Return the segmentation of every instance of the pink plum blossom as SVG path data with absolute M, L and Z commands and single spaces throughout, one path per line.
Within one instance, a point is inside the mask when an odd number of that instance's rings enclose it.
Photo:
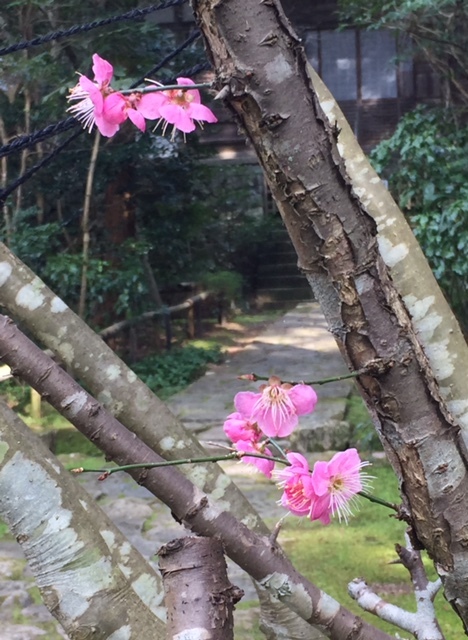
M 154 120 L 160 118 L 160 108 L 164 100 L 160 92 L 144 94 L 137 91 L 127 95 L 123 95 L 119 93 L 115 93 L 109 96 L 107 100 L 108 105 L 108 118 L 112 118 L 114 112 L 118 114 L 121 112 L 136 126 L 143 132 L 146 130 L 146 123 L 145 119 Z
M 217 118 L 209 108 L 201 104 L 200 94 L 197 89 L 191 89 L 187 90 L 179 89 L 171 89 L 163 92 L 164 101 L 160 109 L 160 118 L 166 121 L 163 126 L 163 135 L 169 123 L 173 125 L 173 136 L 177 128 L 184 133 L 189 133 L 195 130 L 195 125 L 193 121 L 213 123 L 217 122 Z M 188 86 L 195 84 L 190 78 L 179 77 L 176 84 Z
M 279 485 L 283 490 L 283 494 L 281 498 L 281 504 L 294 514 L 301 516 L 310 514 L 316 497 L 313 490 L 311 474 L 308 463 L 305 457 L 298 453 L 288 453 L 286 457 L 291 465 L 279 471 L 276 475 L 280 481 Z
M 343 518 L 347 523 L 348 518 L 352 513 L 350 506 L 350 502 L 367 484 L 370 478 L 367 474 L 362 474 L 362 468 L 368 465 L 368 462 L 362 462 L 356 449 L 352 448 L 345 451 L 336 453 L 329 462 L 317 461 L 314 466 L 312 480 L 316 499 L 313 509 L 311 519 L 317 519 L 327 525 L 330 521 L 331 516 L 338 514 L 339 521 Z
M 270 450 L 266 448 L 266 441 L 261 442 L 263 435 L 256 423 L 251 421 L 238 412 L 234 412 L 227 417 L 224 423 L 224 431 L 238 451 L 247 452 L 260 453 L 265 455 L 272 456 Z M 247 456 L 242 456 L 241 461 L 254 465 L 265 475 L 270 479 L 275 462 L 264 459 Z
M 241 461 L 253 465 L 262 473 L 270 479 L 275 465 L 275 460 L 268 460 L 264 458 L 259 458 L 248 456 L 242 456 Z M 243 452 L 259 453 L 272 457 L 271 451 L 263 444 L 245 440 L 238 440 L 235 444 L 237 450 Z
M 370 463 L 361 461 L 355 448 L 335 454 L 329 462 L 317 461 L 311 473 L 307 461 L 301 454 L 295 453 L 286 454 L 290 466 L 278 472 L 279 485 L 283 490 L 281 504 L 294 514 L 302 516 L 306 515 L 312 520 L 319 520 L 324 524 L 329 524 L 332 516 L 337 514 L 339 519 L 343 519 L 347 522 L 349 517 L 352 513 L 350 505 L 357 494 L 367 486 L 370 476 L 362 472 L 362 468 Z
M 113 74 L 113 66 L 97 54 L 93 54 L 93 64 L 94 82 L 82 74 L 77 85 L 70 90 L 69 101 L 78 101 L 68 109 L 90 132 L 95 124 L 101 134 L 107 137 L 113 136 L 118 130 L 121 124 L 128 117 L 124 111 L 122 101 L 125 97 L 121 94 L 116 94 L 110 85 Z
M 244 440 L 254 442 L 258 442 L 263 435 L 255 421 L 253 422 L 238 412 L 231 413 L 233 414 L 228 415 L 224 423 L 223 429 L 228 438 L 234 443 L 236 443 L 240 440 Z
M 307 385 L 301 384 L 296 385 L 282 384 L 279 378 L 272 376 L 269 380 L 269 384 L 260 387 L 261 393 L 256 393 L 248 391 L 237 393 L 234 399 L 236 410 L 251 420 L 257 422 L 263 433 L 269 437 L 285 437 L 291 434 L 298 423 L 298 416 L 304 415 L 313 411 L 317 401 L 317 396 L 313 388 Z

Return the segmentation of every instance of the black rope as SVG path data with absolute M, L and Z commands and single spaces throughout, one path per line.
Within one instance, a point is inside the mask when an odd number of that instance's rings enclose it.
M 151 5 L 145 8 L 139 9 L 135 9 L 126 13 L 108 18 L 94 21 L 86 24 L 76 25 L 66 30 L 58 30 L 32 39 L 28 41 L 23 41 L 0 49 L 0 56 L 2 56 L 32 47 L 44 44 L 51 41 L 56 40 L 92 30 L 96 28 L 123 21 L 137 19 L 156 11 L 183 4 L 188 0 L 165 0 L 157 5 Z
M 79 124 L 73 116 L 66 119 L 51 125 L 37 132 L 18 138 L 8 145 L 0 148 L 0 157 L 34 144 L 50 136 L 67 130 Z M 58 155 L 66 146 L 82 134 L 86 130 L 81 128 L 67 139 L 42 160 L 31 168 L 6 188 L 0 192 L 0 203 L 3 203 L 10 194 Z M 166 64 L 198 37 L 201 34 L 196 30 L 175 50 L 169 54 L 148 73 L 143 79 L 154 73 Z M 181 71 L 172 79 L 169 79 L 168 83 L 172 83 L 177 77 L 190 77 L 200 72 L 211 68 L 211 64 L 207 62 L 205 63 L 200 63 L 187 70 Z M 142 83 L 140 80 L 130 88 Z
M 177 77 L 188 77 L 190 78 L 203 71 L 213 69 L 211 63 L 207 62 L 203 63 L 200 63 L 186 70 L 181 71 L 175 76 L 171 78 L 167 78 L 165 81 L 166 84 L 175 84 Z
M 200 33 L 199 29 L 194 29 L 188 37 L 180 46 L 175 49 L 164 58 L 144 76 L 131 86 L 130 88 L 134 88 L 143 83 L 146 77 L 150 77 L 154 75 L 163 67 L 167 64 L 191 44 L 200 37 L 201 33 Z
M 42 168 L 58 155 L 65 147 L 83 133 L 84 129 L 80 129 L 58 146 L 40 162 L 32 167 L 19 178 L 10 185 L 0 192 L 0 203 L 3 203 L 10 194 Z
M 79 124 L 78 120 L 72 116 L 50 125 L 38 131 L 17 137 L 10 143 L 0 147 L 0 158 L 21 150 L 26 147 L 32 146 L 39 142 L 59 133 L 61 133 L 73 128 Z

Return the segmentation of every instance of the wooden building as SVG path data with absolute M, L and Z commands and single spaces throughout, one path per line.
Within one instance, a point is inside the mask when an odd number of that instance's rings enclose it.
M 408 40 L 396 37 L 392 32 L 385 30 L 338 29 L 337 0 L 282 0 L 284 10 L 303 43 L 309 60 L 339 103 L 364 150 L 368 152 L 380 141 L 390 136 L 401 116 L 421 102 L 436 102 L 441 94 L 437 76 L 432 73 L 427 63 L 414 57 Z M 215 108 L 220 121 L 220 125 L 207 127 L 201 138 L 205 144 L 216 147 L 218 159 L 239 162 L 255 162 L 254 156 L 227 112 L 215 104 Z M 190 6 L 168 8 L 156 14 L 158 22 L 165 23 L 181 33 L 187 32 L 194 25 Z

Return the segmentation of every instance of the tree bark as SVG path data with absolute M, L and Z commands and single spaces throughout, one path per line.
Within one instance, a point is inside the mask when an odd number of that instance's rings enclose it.
M 165 591 L 165 603 L 167 611 L 167 640 L 181 637 L 206 638 L 213 640 L 234 640 L 233 619 L 234 604 L 242 598 L 243 591 L 229 583 L 222 545 L 218 540 L 204 537 L 188 537 L 174 540 L 160 548 L 158 552 L 159 564 Z
M 87 493 L 48 450 L 41 441 L 4 403 L 0 401 L 0 516 L 8 525 L 22 547 L 46 606 L 62 625 L 71 640 L 82 640 L 85 636 L 100 640 L 118 636 L 134 640 L 150 636 L 156 640 L 165 638 L 164 609 L 162 605 L 163 589 L 160 577 L 126 539 Z
M 370 372 L 357 380 L 388 456 L 400 480 L 405 506 L 419 544 L 428 550 L 443 581 L 446 596 L 467 626 L 468 620 L 468 579 L 467 530 L 468 492 L 466 430 L 468 424 L 467 349 L 455 320 L 448 313 L 437 287 L 407 230 L 402 241 L 403 219 L 394 206 L 384 211 L 390 200 L 366 164 L 362 153 L 349 157 L 349 148 L 337 140 L 340 128 L 332 128 L 318 100 L 309 75 L 305 53 L 276 0 L 261 1 L 243 0 L 193 0 L 192 5 L 217 74 L 216 84 L 256 150 L 276 202 L 298 254 L 299 265 L 308 278 L 349 367 L 355 370 L 366 366 Z M 360 175 L 353 188 L 347 169 L 352 166 Z M 412 265 L 416 276 L 411 280 L 407 274 Z M 366 208 L 372 204 L 375 217 Z M 340 153 L 349 161 L 345 164 Z

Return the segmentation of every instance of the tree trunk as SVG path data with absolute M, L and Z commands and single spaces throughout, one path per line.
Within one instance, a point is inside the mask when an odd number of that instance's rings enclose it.
M 167 611 L 167 640 L 181 637 L 206 638 L 213 640 L 234 640 L 233 619 L 234 604 L 239 601 L 243 594 L 242 590 L 232 585 L 229 581 L 221 542 L 212 538 L 200 537 L 187 537 L 171 541 L 158 550 L 159 565 L 165 590 L 165 603 Z
M 264 2 L 248 0 L 193 0 L 192 4 L 217 73 L 217 86 L 254 146 L 299 257 L 299 265 L 308 278 L 350 369 L 368 368 L 358 382 L 388 456 L 400 480 L 405 507 L 418 543 L 428 550 L 443 581 L 445 594 L 466 625 L 468 621 L 468 564 L 467 547 L 468 479 L 466 472 L 466 438 L 460 437 L 468 428 L 467 349 L 453 315 L 449 315 L 441 295 L 401 215 L 350 136 L 339 142 L 339 127 L 331 127 L 324 112 L 335 108 L 334 99 L 322 100 L 322 110 L 310 78 L 305 53 L 276 0 Z
M 148 637 L 161 640 L 165 637 L 164 610 L 161 606 L 163 591 L 160 577 L 126 539 L 86 492 L 28 428 L 4 403 L 0 401 L 0 516 L 8 525 L 22 547 L 47 607 L 61 624 L 71 639 L 80 640 L 85 637 L 102 640 L 111 636 L 132 639 Z

